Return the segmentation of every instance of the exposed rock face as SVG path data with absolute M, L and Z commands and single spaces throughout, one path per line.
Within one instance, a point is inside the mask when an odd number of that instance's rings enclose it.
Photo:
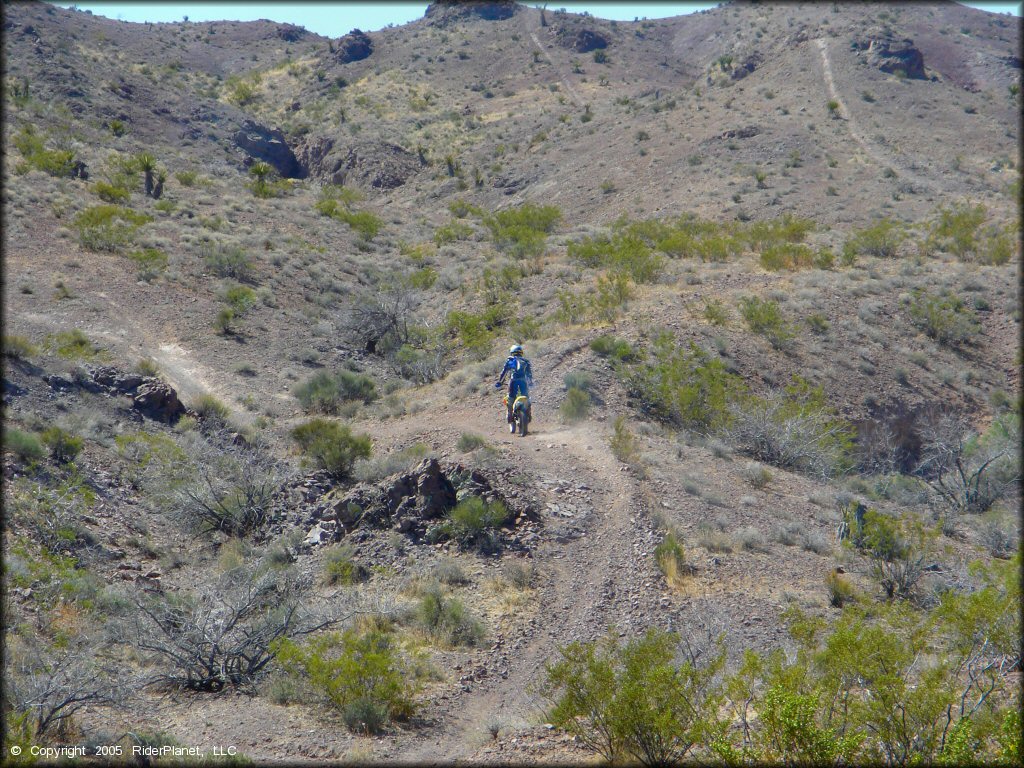
M 733 80 L 739 80 L 754 72 L 759 65 L 763 62 L 763 56 L 758 52 L 753 52 L 742 61 L 737 67 L 733 69 L 731 76 Z
M 600 34 L 592 30 L 586 29 L 580 29 L 573 32 L 559 33 L 559 41 L 562 45 L 579 53 L 585 53 L 600 49 L 605 49 L 608 45 L 608 40 Z
M 476 18 L 488 21 L 497 21 L 511 18 L 518 10 L 518 4 L 509 0 L 500 0 L 496 2 L 488 2 L 476 0 L 453 2 L 438 2 L 430 4 L 426 9 L 425 16 L 435 26 L 445 26 L 455 23 Z
M 302 169 L 281 131 L 268 128 L 247 119 L 233 137 L 235 144 L 249 154 L 252 158 L 266 162 L 273 166 L 283 178 L 302 178 Z
M 279 38 L 287 42 L 298 42 L 308 35 L 306 28 L 296 25 L 288 24 L 284 24 L 277 27 L 276 34 Z
M 376 484 L 361 483 L 351 488 L 342 497 L 329 500 L 329 508 L 339 537 L 363 525 L 386 527 L 419 538 L 424 535 L 429 523 L 441 517 L 461 500 L 470 496 L 480 496 L 489 502 L 500 501 L 513 513 L 513 519 L 520 520 L 535 516 L 533 509 L 498 491 L 486 475 L 478 470 L 468 470 L 460 465 L 444 465 L 432 458 L 423 461 L 410 472 L 392 476 Z
M 134 392 L 144 381 L 144 376 L 125 372 L 111 366 L 104 366 L 91 370 L 91 378 L 95 383 L 107 389 L 120 394 L 128 394 Z
M 897 39 L 884 32 L 873 32 L 854 41 L 851 47 L 866 52 L 868 62 L 882 71 L 894 74 L 900 72 L 908 78 L 915 79 L 928 79 L 925 71 L 923 54 L 915 47 L 912 39 Z
M 168 422 L 174 422 L 185 413 L 185 408 L 179 400 L 176 391 L 165 383 L 156 379 L 148 379 L 139 386 L 133 399 L 133 407 L 149 417 L 155 419 Z
M 367 34 L 358 29 L 355 29 L 338 40 L 335 50 L 335 57 L 341 63 L 349 63 L 367 59 L 373 52 L 373 42 Z
M 354 184 L 362 187 L 386 190 L 401 186 L 423 166 L 416 155 L 394 144 L 380 141 L 365 141 L 355 145 L 338 146 L 334 138 L 319 136 L 307 138 L 296 147 L 296 155 L 304 175 L 332 184 Z

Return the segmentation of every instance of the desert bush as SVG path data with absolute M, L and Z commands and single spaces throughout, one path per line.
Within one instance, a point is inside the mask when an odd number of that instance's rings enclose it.
M 52 459 L 59 464 L 65 464 L 74 461 L 84 446 L 84 438 L 74 435 L 54 425 L 43 431 L 40 436 L 41 443 L 46 446 Z
M 126 203 L 130 200 L 130 190 L 124 187 L 118 186 L 101 180 L 96 182 L 91 186 L 90 191 L 102 200 L 106 202 L 119 204 Z
M 453 221 L 448 224 L 438 227 L 435 231 L 433 237 L 434 243 L 439 246 L 458 241 L 470 239 L 473 235 L 473 229 L 467 224 L 457 221 Z
M 79 242 L 84 249 L 95 251 L 119 251 L 133 241 L 136 231 L 144 224 L 152 220 L 149 216 L 121 206 L 108 204 L 89 207 L 77 214 L 72 224 L 78 233 Z
M 371 437 L 367 434 L 353 435 L 350 428 L 337 422 L 316 418 L 295 427 L 290 433 L 306 457 L 318 468 L 326 471 L 338 478 L 347 478 L 351 473 L 356 460 L 360 458 L 368 458 L 372 451 Z
M 511 308 L 506 304 L 497 304 L 486 308 L 480 313 L 454 310 L 448 313 L 445 322 L 447 332 L 458 339 L 459 343 L 476 359 L 482 360 L 489 354 L 498 330 L 506 325 L 512 314 Z
M 221 300 L 231 309 L 235 316 L 239 316 L 243 315 L 251 309 L 257 302 L 257 294 L 252 288 L 239 284 L 231 284 L 224 287 L 220 295 Z
M 559 650 L 557 660 L 546 665 L 541 694 L 550 704 L 549 717 L 552 723 L 568 731 L 609 763 L 635 761 L 646 766 L 680 763 L 705 737 L 718 694 L 715 678 L 724 665 L 725 653 L 720 638 L 710 638 L 705 642 L 680 643 L 679 636 L 653 629 L 623 646 L 614 635 L 590 644 L 575 642 Z
M 613 433 L 609 440 L 609 446 L 614 456 L 620 461 L 626 464 L 631 464 L 639 459 L 639 447 L 635 436 L 628 426 L 624 415 L 619 415 L 613 425 Z
M 70 331 L 58 333 L 47 338 L 47 346 L 52 349 L 62 358 L 76 360 L 89 360 L 98 356 L 99 350 L 91 341 L 85 333 L 79 329 L 73 329 Z
M 942 501 L 949 515 L 985 512 L 1001 499 L 1014 496 L 1018 491 L 1020 483 L 1020 416 L 1014 413 L 1004 414 L 993 421 L 986 433 L 979 436 L 974 433 L 966 419 L 951 413 L 937 413 L 925 419 L 920 429 L 921 444 L 920 457 L 914 473 L 925 481 Z
M 909 598 L 924 573 L 926 554 L 924 548 L 927 536 L 919 524 L 909 526 L 913 540 L 907 538 L 904 530 L 905 526 L 897 519 L 870 508 L 864 512 L 860 548 L 867 552 L 871 562 L 871 574 L 878 582 L 889 600 Z
M 749 329 L 754 333 L 765 336 L 774 348 L 779 349 L 788 347 L 795 334 L 791 323 L 785 319 L 777 303 L 771 300 L 752 296 L 740 299 L 740 312 Z
M 607 357 L 622 362 L 631 362 L 639 359 L 639 355 L 626 340 L 617 338 L 610 335 L 601 335 L 591 341 L 590 346 L 592 350 L 603 357 Z
M 4 334 L 2 344 L 3 356 L 17 360 L 28 360 L 38 354 L 38 349 L 27 337 L 14 334 Z
M 715 325 L 724 326 L 728 323 L 728 314 L 723 302 L 716 298 L 705 301 L 704 309 L 702 313 L 704 318 L 709 322 Z
M 638 398 L 643 409 L 664 420 L 697 430 L 708 431 L 718 427 L 728 416 L 728 402 L 746 389 L 742 379 L 726 370 L 724 363 L 691 342 L 688 349 L 676 344 L 672 333 L 660 333 L 654 342 L 649 361 L 625 374 L 626 383 L 631 395 Z
M 841 417 L 827 404 L 821 387 L 813 387 L 799 376 L 780 393 L 776 392 L 765 397 L 747 396 L 738 398 L 728 405 L 729 420 L 723 424 L 723 432 L 737 449 L 761 461 L 786 469 L 797 469 L 828 477 L 848 469 L 855 433 L 851 424 Z
M 323 573 L 325 582 L 329 585 L 351 585 L 366 580 L 370 574 L 367 568 L 354 560 L 354 550 L 351 545 L 340 545 L 329 548 L 324 551 L 323 562 Z
M 444 521 L 436 525 L 427 532 L 428 540 L 435 541 L 447 538 L 453 539 L 463 547 L 476 547 L 485 552 L 497 551 L 499 544 L 498 529 L 508 521 L 510 514 L 506 506 L 499 501 L 487 502 L 478 496 L 471 496 L 464 499 L 448 512 Z
M 467 453 L 471 452 L 486 445 L 486 439 L 479 435 L 471 433 L 462 433 L 456 445 L 457 449 L 462 452 Z
M 205 243 L 201 249 L 201 254 L 207 266 L 216 276 L 224 278 L 232 278 L 242 281 L 249 281 L 252 276 L 252 259 L 241 246 L 219 243 Z
M 760 464 L 755 462 L 751 462 L 746 465 L 743 470 L 744 479 L 755 489 L 763 489 L 769 485 L 772 479 L 771 473 L 767 468 Z
M 825 582 L 829 598 L 830 605 L 837 608 L 841 608 L 845 605 L 855 600 L 856 596 L 856 590 L 850 581 L 835 571 L 833 570 L 826 575 Z
M 168 255 L 163 251 L 156 248 L 145 248 L 127 254 L 128 258 L 136 264 L 139 278 L 149 283 L 165 271 L 168 265 Z
M 568 389 L 566 396 L 559 409 L 561 415 L 564 420 L 571 423 L 582 420 L 588 415 L 591 403 L 591 398 L 586 390 L 573 386 Z
M 427 630 L 431 636 L 446 646 L 466 646 L 473 647 L 481 644 L 486 634 L 483 625 L 469 613 L 461 602 L 454 598 L 446 598 L 439 587 L 435 585 L 427 588 L 417 609 L 417 618 L 421 626 Z
M 757 552 L 767 552 L 769 548 L 764 535 L 759 529 L 753 526 L 744 526 L 737 530 L 734 534 L 733 538 L 743 550 Z
M 336 414 L 344 402 L 353 401 L 360 401 L 367 404 L 374 401 L 377 397 L 376 385 L 370 376 L 346 370 L 341 370 L 334 374 L 324 371 L 317 372 L 296 387 L 293 393 L 306 411 L 328 414 Z
M 294 569 L 268 569 L 250 565 L 232 569 L 213 582 L 170 596 L 159 593 L 143 593 L 136 598 L 130 621 L 113 628 L 120 641 L 137 649 L 156 670 L 143 680 L 148 686 L 204 692 L 217 692 L 227 687 L 250 688 L 274 660 L 276 652 L 292 640 L 333 626 L 349 616 L 338 612 L 339 605 L 325 606 L 310 599 L 310 580 L 297 575 Z
M 202 420 L 210 424 L 215 428 L 225 425 L 230 415 L 230 409 L 214 395 L 206 393 L 197 397 L 195 401 L 192 403 L 191 408 L 198 416 Z
M 10 452 L 24 462 L 33 462 L 41 460 L 45 454 L 43 444 L 37 436 L 14 427 L 5 426 L 3 433 L 3 449 Z
M 979 249 L 979 231 L 986 218 L 987 212 L 985 206 L 981 204 L 973 206 L 966 202 L 939 208 L 939 218 L 932 227 L 927 237 L 926 246 L 929 250 L 939 250 L 953 254 L 964 261 L 975 255 Z
M 648 283 L 656 281 L 664 269 L 664 258 L 658 254 L 635 232 L 626 229 L 614 232 L 611 237 L 603 236 L 585 238 L 581 241 L 569 243 L 567 256 L 583 265 L 595 268 L 604 268 L 628 274 L 635 283 Z
M 685 553 L 681 540 L 681 536 L 670 530 L 663 537 L 655 549 L 654 553 L 655 559 L 667 582 L 671 586 L 678 586 L 687 572 Z
M 528 202 L 518 207 L 483 216 L 483 223 L 491 232 L 494 243 L 501 250 L 517 258 L 523 258 L 543 255 L 546 243 L 546 235 L 553 231 L 563 216 L 556 206 L 538 206 Z
M 13 138 L 12 142 L 22 155 L 28 168 L 32 168 L 56 177 L 70 177 L 75 174 L 78 161 L 73 151 L 62 149 L 46 149 L 46 136 L 38 133 L 32 124 L 25 124 Z
M 446 558 L 437 564 L 432 570 L 432 574 L 440 583 L 453 586 L 458 586 L 470 583 L 470 579 L 457 561 L 451 558 Z
M 381 456 L 361 459 L 357 460 L 352 472 L 352 477 L 358 482 L 376 482 L 390 475 L 406 470 L 426 457 L 430 449 L 425 443 L 419 442 L 399 450 L 395 450 Z
M 968 342 L 979 333 L 980 327 L 976 321 L 973 313 L 959 297 L 949 292 L 941 295 L 932 294 L 919 289 L 914 294 L 908 308 L 908 314 L 912 322 L 929 336 L 941 344 L 956 346 Z
M 906 233 L 902 224 L 891 219 L 883 218 L 874 224 L 853 233 L 847 238 L 843 245 L 843 261 L 847 264 L 853 264 L 858 256 L 865 255 L 886 258 L 893 258 L 897 255 L 899 247 L 906 238 Z
M 815 255 L 809 246 L 801 243 L 779 243 L 768 246 L 760 253 L 760 263 L 763 268 L 770 271 L 791 270 L 797 270 L 807 268 L 814 264 Z

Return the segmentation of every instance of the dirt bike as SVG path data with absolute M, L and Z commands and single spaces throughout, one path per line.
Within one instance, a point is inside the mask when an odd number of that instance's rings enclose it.
M 530 401 L 525 395 L 518 395 L 513 402 L 511 412 L 511 416 L 508 416 L 508 405 L 509 399 L 508 394 L 505 394 L 503 401 L 507 416 L 510 433 L 514 434 L 518 431 L 521 436 L 526 436 L 528 431 L 528 425 L 531 420 L 532 414 L 532 409 Z

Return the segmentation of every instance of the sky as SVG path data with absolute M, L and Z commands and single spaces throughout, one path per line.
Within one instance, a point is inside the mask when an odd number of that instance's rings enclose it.
M 422 18 L 428 2 L 253 2 L 249 3 L 185 2 L 87 2 L 58 2 L 54 4 L 64 7 L 74 6 L 108 18 L 137 22 L 180 22 L 186 17 L 191 21 L 237 20 L 246 21 L 261 19 L 297 24 L 314 33 L 330 37 L 339 37 L 356 28 L 369 32 L 379 30 L 391 24 L 400 25 Z M 717 3 L 679 2 L 638 3 L 594 2 L 574 2 L 550 0 L 546 4 L 550 10 L 562 8 L 574 13 L 588 12 L 600 18 L 631 21 L 635 18 L 659 18 L 686 14 L 703 9 L 716 7 Z M 963 4 L 991 12 L 1000 13 L 1010 12 L 1020 17 L 1022 2 L 968 2 Z

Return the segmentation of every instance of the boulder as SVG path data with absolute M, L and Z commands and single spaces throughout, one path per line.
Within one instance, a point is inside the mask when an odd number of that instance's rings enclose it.
M 373 44 L 371 38 L 365 33 L 358 29 L 354 29 L 348 34 L 340 38 L 335 47 L 335 57 L 340 64 L 350 63 L 366 59 L 373 53 Z
M 290 24 L 282 24 L 276 28 L 275 32 L 276 36 L 286 42 L 297 42 L 305 38 L 308 34 L 307 30 L 301 26 Z
M 744 59 L 745 60 L 732 70 L 731 77 L 734 80 L 739 80 L 754 72 L 758 66 L 763 62 L 763 56 L 758 52 L 753 52 Z
M 445 476 L 437 459 L 431 458 L 424 461 L 414 470 L 413 475 L 416 479 L 417 510 L 422 518 L 431 519 L 439 517 L 446 511 L 456 505 L 456 491 L 449 479 Z
M 302 169 L 292 150 L 288 145 L 282 132 L 259 124 L 251 120 L 246 120 L 234 135 L 233 140 L 238 147 L 242 149 L 252 158 L 266 162 L 275 168 L 283 178 L 302 178 Z
M 102 366 L 90 370 L 89 374 L 92 381 L 108 390 L 118 394 L 129 394 L 135 391 L 144 381 L 144 376 L 125 372 L 112 366 Z
M 579 53 L 586 53 L 594 50 L 607 48 L 608 42 L 606 38 L 600 34 L 592 30 L 586 29 L 580 29 L 575 34 L 568 38 L 568 47 Z
M 915 47 L 912 39 L 907 38 L 899 39 L 884 31 L 873 31 L 855 40 L 851 43 L 853 48 L 866 53 L 868 63 L 884 72 L 895 74 L 900 73 L 911 79 L 927 79 L 922 51 Z
M 137 389 L 133 399 L 133 407 L 149 417 L 155 419 L 168 422 L 174 422 L 185 413 L 185 409 L 179 399 L 175 390 L 164 382 L 157 379 L 147 378 Z

